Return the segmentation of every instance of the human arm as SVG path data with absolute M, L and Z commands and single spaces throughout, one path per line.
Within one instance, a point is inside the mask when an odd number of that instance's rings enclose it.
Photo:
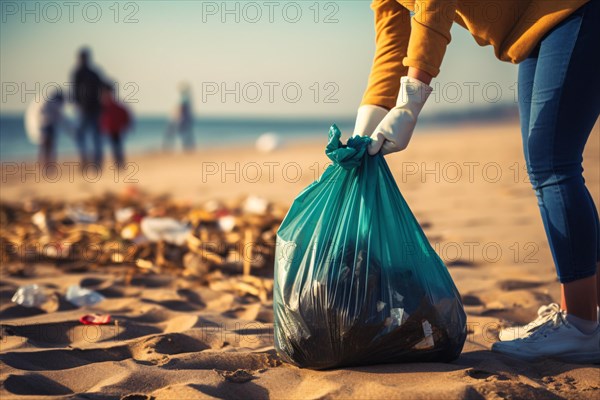
M 371 136 L 372 140 L 369 150 L 369 154 L 375 154 L 381 150 L 384 155 L 390 153 L 405 150 L 412 136 L 419 114 L 432 90 L 428 83 L 437 75 L 448 44 L 450 40 L 450 31 L 456 7 L 456 0 L 424 0 L 415 2 L 415 12 L 412 23 L 412 28 L 406 57 L 403 61 L 403 65 L 408 67 L 407 76 L 402 77 L 395 107 L 390 110 L 376 128 Z
M 395 106 L 400 84 L 400 77 L 407 74 L 407 68 L 401 63 L 407 54 L 407 49 L 411 31 L 410 24 L 410 11 L 395 0 L 374 0 L 370 5 L 374 13 L 375 29 L 375 53 L 367 86 L 358 111 L 354 132 L 355 135 L 370 135 L 378 124 L 382 121 L 388 111 Z

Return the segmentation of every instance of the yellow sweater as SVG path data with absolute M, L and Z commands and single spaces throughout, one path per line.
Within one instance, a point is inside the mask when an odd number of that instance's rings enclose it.
M 492 45 L 497 58 L 514 63 L 518 63 L 525 59 L 547 32 L 589 0 L 373 0 L 371 7 L 375 13 L 376 52 L 367 88 L 361 104 L 379 105 L 388 109 L 395 107 L 401 77 L 406 75 L 408 67 L 414 67 L 427 72 L 433 76 L 437 76 L 448 44 L 451 40 L 450 29 L 453 22 L 457 22 L 471 33 L 479 45 Z

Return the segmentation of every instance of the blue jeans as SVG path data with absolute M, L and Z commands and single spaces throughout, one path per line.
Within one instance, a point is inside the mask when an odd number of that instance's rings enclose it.
M 39 160 L 43 168 L 46 164 L 55 163 L 56 161 L 56 127 L 53 125 L 48 125 L 41 128 L 42 135 L 42 139 L 39 156 Z
M 87 113 L 83 112 L 80 117 L 81 119 L 76 134 L 76 141 L 82 164 L 81 169 L 89 162 L 94 162 L 98 167 L 102 167 L 103 157 L 103 146 L 99 123 L 100 113 Z M 87 151 L 87 139 L 86 135 L 89 128 L 92 134 L 93 150 L 93 157 L 89 157 Z
M 124 134 L 117 132 L 112 132 L 109 136 L 112 149 L 113 153 L 114 162 L 117 168 L 124 169 L 125 167 L 124 151 L 123 138 Z
M 600 259 L 600 224 L 597 210 L 590 192 L 586 188 L 582 173 L 583 150 L 600 111 L 600 1 L 591 1 L 551 30 L 542 40 L 529 57 L 520 64 L 518 81 L 519 106 L 524 153 L 530 180 L 536 193 L 541 214 L 560 282 L 566 283 L 592 276 L 596 273 L 597 263 Z

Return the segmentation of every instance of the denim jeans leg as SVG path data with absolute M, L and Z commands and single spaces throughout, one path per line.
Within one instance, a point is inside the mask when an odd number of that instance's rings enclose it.
M 599 2 L 590 2 L 553 29 L 540 43 L 532 86 L 528 132 L 523 138 L 529 175 L 537 196 L 544 225 L 560 281 L 565 283 L 595 275 L 598 255 L 598 219 L 594 204 L 589 195 L 582 174 L 583 149 L 600 111 L 600 81 L 597 77 L 600 66 L 600 57 L 595 50 L 600 46 L 600 9 Z M 530 65 L 526 60 L 523 65 L 523 78 L 530 76 L 526 72 Z

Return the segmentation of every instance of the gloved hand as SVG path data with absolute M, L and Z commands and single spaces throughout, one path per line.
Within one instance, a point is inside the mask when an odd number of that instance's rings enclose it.
M 374 105 L 361 105 L 358 110 L 353 136 L 368 136 L 372 135 L 375 129 L 388 113 L 388 110 L 382 107 Z
M 402 77 L 400 89 L 396 107 L 389 111 L 389 112 L 378 125 L 371 136 L 372 140 L 368 150 L 370 155 L 375 155 L 381 150 L 383 155 L 404 150 L 407 146 L 411 138 L 419 114 L 432 90 L 430 86 L 414 78 L 406 77 Z

